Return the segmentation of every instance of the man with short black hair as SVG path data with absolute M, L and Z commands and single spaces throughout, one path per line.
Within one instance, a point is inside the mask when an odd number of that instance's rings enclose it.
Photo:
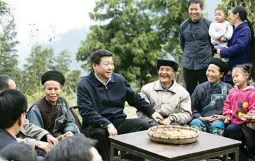
M 192 94 L 197 85 L 207 81 L 206 72 L 208 65 L 209 60 L 212 58 L 212 52 L 213 47 L 211 44 L 209 33 L 209 27 L 211 23 L 210 21 L 202 17 L 203 5 L 203 0 L 190 0 L 188 3 L 188 7 L 190 18 L 186 20 L 180 25 L 179 34 L 179 40 L 181 48 L 183 52 L 182 58 L 183 74 L 184 79 L 186 88 L 190 95 Z
M 24 123 L 26 116 L 27 104 L 28 106 L 27 100 L 25 96 L 22 92 L 15 90 L 11 89 L 7 89 L 0 92 L 0 150 L 6 146 L 11 143 L 17 142 L 16 139 L 16 135 L 18 134 Z
M 58 141 L 57 139 L 52 136 L 49 132 L 31 123 L 26 119 L 26 120 L 23 126 L 17 136 L 17 138 L 16 138 L 19 143 L 24 143 L 29 145 L 34 148 L 40 148 L 36 150 L 40 156 L 44 156 L 45 152 L 48 152 L 52 147 L 52 145 L 55 145 Z M 14 89 L 16 88 L 16 84 L 14 80 L 12 79 L 7 75 L 0 75 L 0 91 L 4 90 L 5 89 Z M 46 141 L 48 142 L 44 142 L 44 140 Z
M 55 146 L 46 156 L 45 160 L 48 161 L 101 161 L 102 159 L 95 147 L 94 148 L 96 141 L 90 139 L 85 137 L 83 134 L 78 134 L 80 135 L 73 136 L 65 139 Z
M 161 115 L 154 110 L 140 95 L 132 90 L 127 80 L 121 75 L 113 72 L 114 68 L 113 55 L 110 51 L 100 49 L 94 52 L 91 59 L 92 63 L 93 71 L 87 76 L 82 79 L 78 85 L 77 92 L 77 96 L 79 111 L 83 119 L 82 127 L 84 134 L 88 137 L 93 138 L 99 140 L 96 147 L 104 160 L 110 160 L 109 157 L 110 148 L 108 136 L 114 136 L 120 134 L 122 134 L 139 131 L 146 130 L 150 127 L 149 123 L 145 120 L 137 118 L 133 119 L 126 119 L 127 115 L 123 112 L 125 105 L 126 100 L 130 105 L 135 107 L 146 115 L 150 117 L 157 122 L 163 119 Z

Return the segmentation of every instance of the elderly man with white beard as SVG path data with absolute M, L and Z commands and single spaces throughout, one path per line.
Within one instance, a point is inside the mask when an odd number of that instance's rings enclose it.
M 175 78 L 178 68 L 178 64 L 174 61 L 163 59 L 157 59 L 158 76 L 158 80 L 147 84 L 143 86 L 141 90 L 141 94 L 146 100 L 146 101 L 150 103 L 154 110 L 163 116 L 165 120 L 162 120 L 157 123 L 150 118 L 144 115 L 141 111 L 137 111 L 137 116 L 143 119 L 147 119 L 151 126 L 162 124 L 167 125 L 174 124 L 187 124 L 192 118 L 191 103 L 191 99 L 189 94 L 187 90 L 176 82 Z

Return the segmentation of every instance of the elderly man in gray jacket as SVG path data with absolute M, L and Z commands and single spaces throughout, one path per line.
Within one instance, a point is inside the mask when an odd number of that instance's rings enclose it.
M 191 103 L 191 99 L 188 91 L 176 82 L 175 77 L 178 69 L 178 65 L 175 61 L 160 59 L 158 59 L 157 62 L 158 74 L 159 80 L 147 84 L 142 87 L 141 94 L 146 100 L 146 101 L 150 103 L 154 109 L 164 117 L 164 120 L 160 121 L 159 124 L 169 125 L 172 123 L 186 124 L 188 122 L 192 119 Z M 147 119 L 151 126 L 159 125 L 155 121 L 154 123 L 153 119 L 149 118 L 142 113 L 138 111 L 137 114 L 139 118 Z

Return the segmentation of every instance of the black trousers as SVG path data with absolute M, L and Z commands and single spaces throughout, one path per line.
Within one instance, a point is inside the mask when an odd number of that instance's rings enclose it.
M 89 126 L 85 128 L 84 131 L 85 136 L 89 137 L 98 141 L 96 145 L 96 147 L 102 157 L 104 161 L 110 161 L 110 143 L 108 137 L 109 135 L 107 129 L 90 126 Z M 136 119 L 126 119 L 118 120 L 111 123 L 114 125 L 118 132 L 118 134 L 122 134 L 146 130 L 151 127 L 149 123 L 145 120 L 138 118 L 134 118 Z
M 255 130 L 252 129 L 246 126 L 246 123 L 242 125 L 242 129 L 244 134 L 245 142 L 245 144 L 249 150 L 250 151 L 254 154 L 255 154 Z
M 242 125 L 232 124 L 227 124 L 223 136 L 229 138 L 241 141 L 242 143 L 239 147 L 239 161 L 246 161 L 248 159 L 247 156 L 246 149 L 244 147 L 245 136 L 243 131 L 242 129 Z
M 207 81 L 206 70 L 208 69 L 192 70 L 184 68 L 183 68 L 183 76 L 185 84 L 185 86 L 190 95 L 192 95 L 192 94 L 195 89 L 197 85 Z

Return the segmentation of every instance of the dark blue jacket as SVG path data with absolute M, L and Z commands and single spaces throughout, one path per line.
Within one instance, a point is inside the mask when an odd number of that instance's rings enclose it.
M 244 22 L 238 26 L 234 29 L 232 37 L 230 41 L 229 40 L 228 48 L 224 48 L 220 50 L 220 53 L 221 57 L 225 58 L 226 57 L 230 58 L 228 64 L 229 70 L 232 70 L 234 66 L 250 62 L 250 58 L 251 46 L 251 32 L 247 22 Z M 230 76 L 226 76 L 225 79 L 227 81 L 232 81 L 232 77 Z
M 107 125 L 118 119 L 125 119 L 127 115 L 123 112 L 125 105 L 125 101 L 127 101 L 129 105 L 136 107 L 140 111 L 141 111 L 148 116 L 151 116 L 155 111 L 139 94 L 135 92 L 131 89 L 129 84 L 123 76 L 119 74 L 113 73 L 110 81 L 106 86 L 103 84 L 95 77 L 94 72 L 91 72 L 90 74 L 82 79 L 78 85 L 77 90 L 77 103 L 79 107 L 79 112 L 83 119 L 82 128 L 92 125 L 96 127 L 106 128 Z
M 15 138 L 5 130 L 4 129 L 0 129 L 0 150 L 4 148 L 6 146 L 12 143 L 13 143 L 17 142 Z
M 221 115 L 223 110 L 224 102 L 226 99 L 227 95 L 232 87 L 231 85 L 221 81 L 217 84 L 213 83 L 209 83 L 208 81 L 198 85 L 194 91 L 191 97 L 191 104 L 193 116 L 193 118 L 197 118 L 201 116 L 203 117 L 207 117 L 213 115 Z M 211 105 L 208 107 L 209 103 Z

